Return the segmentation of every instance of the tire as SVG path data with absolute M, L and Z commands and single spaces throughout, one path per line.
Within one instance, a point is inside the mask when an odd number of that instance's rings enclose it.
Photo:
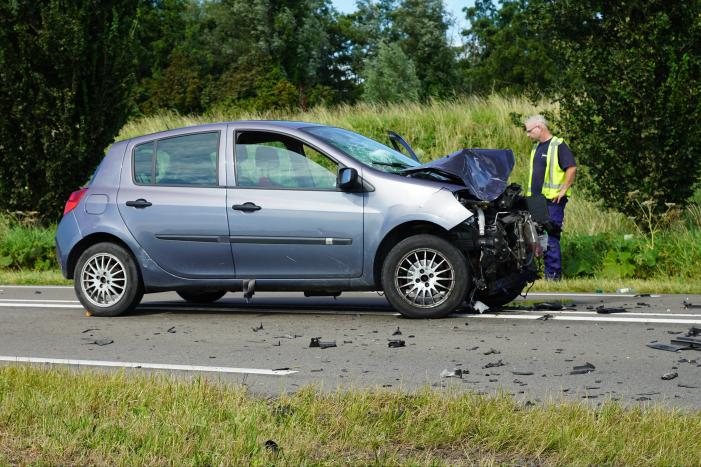
M 225 290 L 217 290 L 195 291 L 188 290 L 186 291 L 177 291 L 177 294 L 182 298 L 188 302 L 195 303 L 209 303 L 214 302 L 218 300 L 224 296 L 228 292 Z
M 138 305 L 143 296 L 143 287 L 136 262 L 129 251 L 117 244 L 108 242 L 93 245 L 85 250 L 78 259 L 74 272 L 74 288 L 81 303 L 93 316 L 108 317 L 118 316 L 131 311 Z
M 404 316 L 412 318 L 439 318 L 447 316 L 454 311 L 463 303 L 471 280 L 465 256 L 454 245 L 436 235 L 420 234 L 402 240 L 392 248 L 383 262 L 381 279 L 385 295 L 392 306 Z M 419 285 L 425 286 L 419 289 Z

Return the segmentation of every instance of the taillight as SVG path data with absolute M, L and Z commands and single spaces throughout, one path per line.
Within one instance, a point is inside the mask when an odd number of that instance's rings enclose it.
M 81 199 L 87 190 L 87 188 L 85 188 L 75 191 L 70 195 L 68 200 L 66 203 L 64 210 L 63 215 L 65 215 L 77 207 Z

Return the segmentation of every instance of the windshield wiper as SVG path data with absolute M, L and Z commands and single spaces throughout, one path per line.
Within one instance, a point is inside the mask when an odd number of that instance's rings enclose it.
M 411 168 L 407 168 L 412 170 L 407 170 L 401 171 L 405 174 L 410 176 L 414 174 L 421 173 L 426 173 L 428 174 L 433 173 L 457 182 L 464 185 L 464 181 L 458 176 L 436 167 L 424 167 L 415 169 Z
M 406 164 L 398 162 L 389 162 L 371 161 L 371 164 L 376 165 L 386 166 L 394 168 L 398 168 L 402 169 L 409 168 L 410 166 Z

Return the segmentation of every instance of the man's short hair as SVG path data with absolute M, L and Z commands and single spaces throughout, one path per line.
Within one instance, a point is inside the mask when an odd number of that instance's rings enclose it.
M 537 114 L 529 117 L 528 117 L 524 123 L 527 126 L 531 124 L 537 124 L 541 126 L 546 129 L 548 128 L 548 123 L 544 116 L 540 115 L 541 114 Z

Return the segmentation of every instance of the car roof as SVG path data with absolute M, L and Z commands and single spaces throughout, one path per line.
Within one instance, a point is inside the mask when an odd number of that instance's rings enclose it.
M 141 135 L 120 141 L 121 142 L 133 142 L 143 139 L 151 139 L 155 136 L 168 136 L 175 133 L 179 133 L 183 130 L 196 131 L 218 130 L 221 125 L 234 124 L 243 128 L 249 127 L 252 129 L 269 130 L 282 129 L 298 129 L 308 127 L 321 127 L 326 125 L 315 123 L 296 121 L 266 120 L 243 120 L 239 121 L 228 121 L 188 126 L 173 128 L 153 133 Z

